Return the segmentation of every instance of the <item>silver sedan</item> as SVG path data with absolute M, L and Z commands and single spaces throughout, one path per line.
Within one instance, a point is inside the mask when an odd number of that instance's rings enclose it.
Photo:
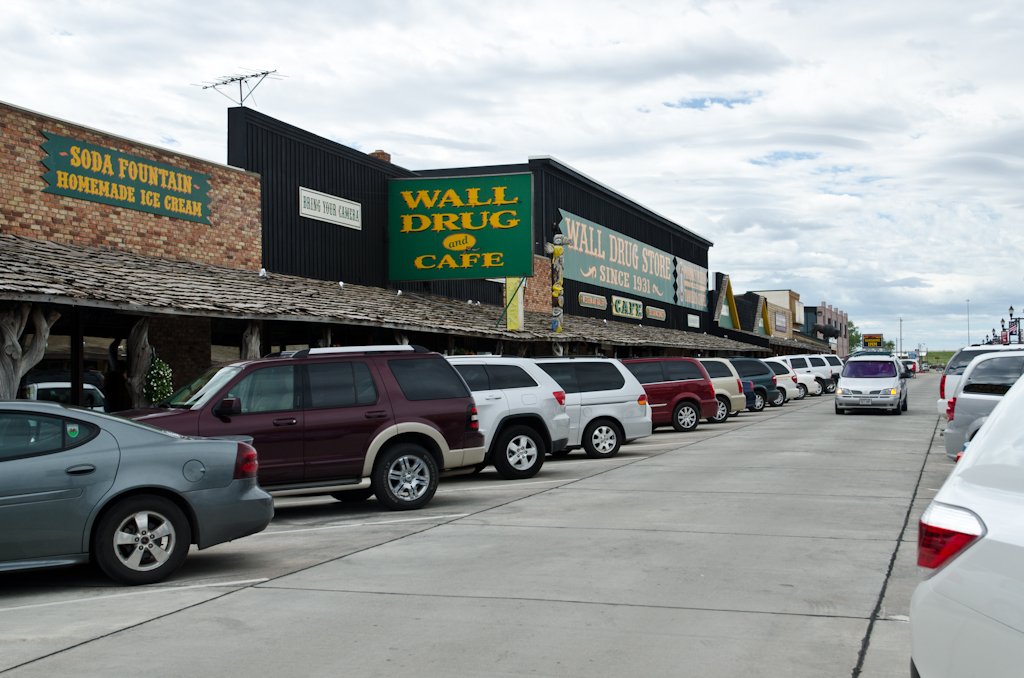
M 189 438 L 114 416 L 53 403 L 18 400 L 0 402 L 0 571 L 95 562 L 111 578 L 127 584 L 149 584 L 166 578 L 182 564 L 192 543 L 202 549 L 264 530 L 274 515 L 273 499 L 257 485 L 257 453 L 249 444 L 236 440 Z

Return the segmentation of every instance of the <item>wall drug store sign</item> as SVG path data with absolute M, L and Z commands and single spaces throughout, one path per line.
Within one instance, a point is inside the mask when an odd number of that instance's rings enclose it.
M 525 277 L 532 276 L 532 174 L 522 173 L 490 176 L 413 179 L 394 179 L 389 182 L 388 224 L 389 242 L 389 279 L 393 281 Z
M 44 133 L 48 140 L 41 145 L 48 155 L 43 161 L 48 170 L 42 177 L 49 183 L 42 191 L 154 214 L 209 224 L 209 176 L 54 134 Z

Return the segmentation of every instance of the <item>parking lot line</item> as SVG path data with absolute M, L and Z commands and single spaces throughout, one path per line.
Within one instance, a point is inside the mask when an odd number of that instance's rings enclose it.
M 444 519 L 465 517 L 470 514 L 450 514 L 407 519 L 401 519 L 388 521 L 368 522 L 336 524 L 311 528 L 306 528 L 291 530 L 286 530 L 266 531 L 251 535 L 251 537 L 270 536 L 293 533 L 317 531 L 332 529 L 337 529 L 353 527 L 370 526 L 391 524 Z
M 446 493 L 472 491 L 499 489 L 513 489 L 528 485 L 559 483 L 565 483 L 574 482 L 580 480 L 578 477 L 573 479 L 564 479 L 511 484 L 507 485 L 485 485 L 477 487 L 445 490 L 439 490 L 435 493 Z
M 162 586 L 144 590 L 118 594 L 107 595 L 44 603 L 33 604 L 13 607 L 0 608 L 0 613 L 18 610 L 30 609 L 69 604 L 80 603 L 156 593 L 206 588 L 237 586 L 249 585 L 269 581 L 269 578 L 262 578 L 185 586 Z

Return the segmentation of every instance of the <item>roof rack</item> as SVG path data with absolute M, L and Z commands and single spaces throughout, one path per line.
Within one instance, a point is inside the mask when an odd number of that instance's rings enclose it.
M 376 353 L 405 352 L 410 351 L 418 353 L 429 353 L 430 351 L 424 347 L 417 345 L 368 345 L 364 346 L 329 347 L 304 349 L 293 351 L 283 351 L 267 354 L 264 358 L 303 358 L 309 356 L 346 354 L 355 353 Z
M 535 356 L 532 358 L 537 359 L 562 358 L 566 359 L 589 358 L 598 358 L 609 359 L 608 356 L 601 354 L 591 354 L 587 355 L 551 355 Z

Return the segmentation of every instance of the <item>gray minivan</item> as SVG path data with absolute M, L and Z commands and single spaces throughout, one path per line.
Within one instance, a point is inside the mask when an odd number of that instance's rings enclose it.
M 973 438 L 1006 392 L 1014 385 L 1024 371 L 1024 350 L 995 352 L 975 357 L 965 369 L 955 391 L 947 402 L 948 421 L 944 434 L 944 442 L 947 456 L 955 460 L 963 450 L 965 444 Z

